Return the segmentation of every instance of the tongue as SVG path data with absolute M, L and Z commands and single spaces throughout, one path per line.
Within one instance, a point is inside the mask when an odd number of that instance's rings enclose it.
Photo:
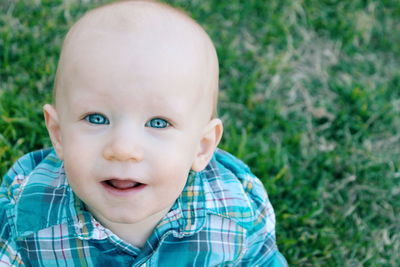
M 118 189 L 124 189 L 131 188 L 137 185 L 139 183 L 127 180 L 117 180 L 113 179 L 108 182 L 114 187 Z

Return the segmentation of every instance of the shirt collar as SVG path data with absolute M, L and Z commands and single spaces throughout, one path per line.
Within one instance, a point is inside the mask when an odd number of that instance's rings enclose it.
M 161 220 L 156 229 L 158 232 L 164 232 L 171 230 L 176 237 L 181 237 L 191 235 L 201 230 L 204 225 L 205 225 L 206 213 L 205 197 L 204 186 L 201 172 L 190 171 L 186 184 L 180 196 L 177 200 L 168 214 Z
M 63 162 L 57 158 L 53 150 L 40 162 L 37 164 L 27 176 L 19 191 L 19 194 L 16 203 L 15 223 L 17 235 L 21 237 L 26 236 L 51 226 L 68 222 L 68 215 L 66 207 L 71 205 L 71 192 L 66 179 L 63 167 Z

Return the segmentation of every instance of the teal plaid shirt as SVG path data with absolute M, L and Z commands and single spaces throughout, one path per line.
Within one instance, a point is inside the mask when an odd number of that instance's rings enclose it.
M 127 243 L 97 222 L 73 192 L 68 184 L 62 162 L 51 149 L 29 153 L 17 161 L 4 177 L 0 190 L 0 266 L 163 266 L 287 266 L 286 261 L 277 249 L 275 238 L 275 221 L 273 209 L 261 182 L 253 175 L 245 164 L 226 152 L 217 150 L 205 171 L 190 174 L 183 192 L 169 212 L 159 223 L 141 250 Z

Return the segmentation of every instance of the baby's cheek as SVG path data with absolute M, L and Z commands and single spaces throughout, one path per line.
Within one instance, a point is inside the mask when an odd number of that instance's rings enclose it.
M 182 168 L 183 163 L 182 165 L 171 165 L 171 167 L 163 170 L 162 173 L 159 173 L 158 178 L 159 183 L 166 188 L 171 192 L 176 192 L 173 194 L 180 194 L 184 187 L 186 183 L 190 168 Z

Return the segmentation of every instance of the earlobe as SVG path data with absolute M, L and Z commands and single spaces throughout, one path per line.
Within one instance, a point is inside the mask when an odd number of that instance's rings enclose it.
M 200 141 L 199 148 L 195 158 L 192 166 L 192 170 L 198 172 L 203 170 L 207 165 L 211 159 L 215 150 L 219 143 L 221 139 L 223 131 L 223 127 L 221 119 L 213 119 L 207 125 Z
M 53 106 L 49 104 L 45 104 L 43 108 L 44 115 L 45 119 L 45 123 L 51 140 L 53 146 L 56 152 L 58 157 L 63 160 L 63 154 L 61 138 L 60 126 L 57 112 Z

